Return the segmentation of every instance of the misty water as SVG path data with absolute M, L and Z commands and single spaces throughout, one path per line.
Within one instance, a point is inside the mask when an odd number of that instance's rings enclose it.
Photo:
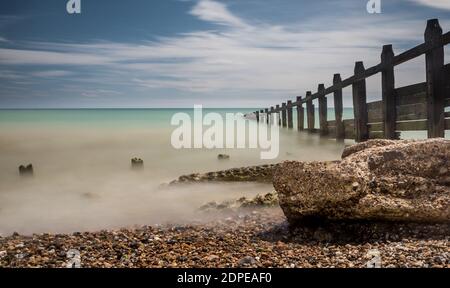
M 184 174 L 213 171 L 237 167 L 280 162 L 284 160 L 332 160 L 339 159 L 345 144 L 306 133 L 299 133 L 295 130 L 281 129 L 279 158 L 272 160 L 261 160 L 259 149 L 189 149 L 175 150 L 170 143 L 170 136 L 175 127 L 170 125 L 171 116 L 177 112 L 192 112 L 188 110 L 165 109 L 143 110 L 0 110 L 0 235 L 8 235 L 16 231 L 22 234 L 86 231 L 142 225 L 151 225 L 169 223 L 181 223 L 205 219 L 206 215 L 198 212 L 198 207 L 207 202 L 237 199 L 243 196 L 251 196 L 272 191 L 273 187 L 268 184 L 246 183 L 201 184 L 160 190 L 161 183 L 167 183 Z M 19 175 L 17 166 L 30 163 L 34 165 L 34 177 L 24 178 Z M 130 160 L 134 157 L 143 158 L 145 167 L 142 171 L 131 170 Z M 231 112 L 247 113 L 252 109 L 213 110 L 220 113 Z M 225 153 L 231 156 L 229 160 L 221 161 L 216 158 L 219 153 Z

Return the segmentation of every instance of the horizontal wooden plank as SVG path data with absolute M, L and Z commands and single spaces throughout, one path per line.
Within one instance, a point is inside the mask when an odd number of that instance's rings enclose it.
M 411 85 L 398 88 L 396 88 L 396 93 L 397 97 L 401 97 L 399 98 L 406 97 L 412 95 L 426 92 L 427 88 L 427 86 L 426 82 L 421 82 L 423 83 L 419 83 Z
M 335 120 L 331 120 L 327 122 L 329 127 L 334 126 L 336 126 L 336 121 Z
M 422 113 L 420 114 L 408 114 L 397 116 L 397 121 L 407 121 L 418 120 L 422 120 L 427 119 L 426 113 Z
M 395 56 L 393 61 L 395 66 L 403 63 L 418 57 L 427 52 L 431 47 L 427 43 L 423 43 L 419 45 L 400 54 L 396 56 Z
M 421 103 L 425 103 L 426 101 L 426 90 L 427 88 L 426 83 L 420 83 L 413 85 L 404 87 L 396 89 L 396 104 L 397 106 Z
M 427 96 L 426 92 L 419 92 L 421 93 L 412 94 L 405 96 L 396 98 L 396 104 L 397 106 L 415 104 L 422 103 L 426 103 L 427 99 L 426 96 Z
M 369 139 L 383 139 L 384 137 L 384 132 L 382 131 L 369 131 Z
M 423 119 L 427 119 L 426 104 L 424 103 L 417 104 L 403 105 L 396 107 L 396 113 L 397 121 L 416 120 Z M 368 111 L 368 123 L 374 123 L 383 122 L 382 113 L 382 109 L 372 109 Z
M 354 127 L 354 119 L 347 119 L 343 120 L 343 123 L 346 130 L 347 128 L 348 127 Z
M 443 41 L 442 39 L 444 45 L 450 44 L 450 31 L 446 33 L 442 36 L 442 37 Z
M 427 130 L 427 120 L 418 120 L 416 121 L 405 121 L 397 122 L 396 127 L 397 127 L 397 131 L 416 131 Z
M 417 120 L 415 121 L 401 121 L 397 122 L 396 126 L 396 130 L 399 131 L 416 131 L 427 130 L 427 120 Z M 372 124 L 368 124 L 369 132 L 383 131 L 383 123 L 370 123 Z
M 373 110 L 380 110 L 381 112 L 382 106 L 382 101 L 374 101 L 376 102 L 371 102 L 367 103 L 367 109 L 368 111 Z
M 382 131 L 383 131 L 383 123 L 381 122 L 377 122 L 379 123 L 369 123 L 368 126 L 369 132 Z
M 426 114 L 424 111 L 423 113 L 415 114 L 410 114 L 398 115 L 397 117 L 397 121 L 405 121 L 418 120 L 427 119 Z M 373 112 L 369 112 L 369 122 L 368 120 L 369 125 L 378 123 L 383 122 L 383 119 L 381 117 L 380 113 L 374 114 Z
M 418 119 L 426 119 L 427 117 L 427 110 L 426 103 L 423 103 L 419 104 L 414 104 L 398 106 L 396 107 L 396 111 L 397 117 L 405 115 L 416 114 L 418 117 Z M 400 118 L 396 120 L 400 121 Z
M 382 110 L 380 109 L 371 109 L 373 110 L 368 110 L 368 123 L 374 123 L 381 122 L 383 121 Z

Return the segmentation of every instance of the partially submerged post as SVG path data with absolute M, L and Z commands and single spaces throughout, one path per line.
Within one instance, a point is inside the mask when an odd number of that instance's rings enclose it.
M 311 91 L 308 91 L 306 94 L 306 100 L 307 118 L 307 122 L 308 130 L 311 132 L 315 131 L 314 130 L 315 121 L 314 118 L 315 118 L 314 113 L 315 115 L 314 107 L 311 96 Z
M 336 139 L 339 140 L 343 140 L 345 137 L 345 130 L 343 120 L 343 105 L 342 92 L 342 88 L 338 89 L 336 89 L 334 93 L 334 102 L 336 133 Z M 341 78 L 340 74 L 334 74 L 333 81 L 333 85 L 337 85 L 338 84 L 342 81 Z
M 265 120 L 268 125 L 269 123 L 269 109 L 266 108 L 265 111 L 265 115 L 266 119 L 265 117 L 266 120 Z
M 276 112 L 278 115 L 278 126 L 281 126 L 281 122 L 280 111 L 280 105 L 277 104 L 276 107 Z
M 327 105 L 327 99 L 325 93 L 325 88 L 324 84 L 319 84 L 318 89 L 319 99 L 318 97 L 319 107 L 319 114 L 320 130 L 320 134 L 324 136 L 328 134 L 328 130 L 327 113 L 328 110 Z
M 297 98 L 297 127 L 298 131 L 303 131 L 304 129 L 304 110 L 302 102 L 302 98 L 303 97 L 299 96 Z
M 275 109 L 272 105 L 270 108 L 270 123 L 271 125 L 275 124 Z
M 144 161 L 142 159 L 138 158 L 137 159 L 136 157 L 131 159 L 131 165 L 132 169 L 143 169 L 144 165 Z
M 355 127 L 355 141 L 360 142 L 366 141 L 369 137 L 368 132 L 368 125 L 367 127 L 368 119 L 367 105 L 366 86 L 366 81 L 364 77 L 365 69 L 362 61 L 355 63 L 355 68 L 354 73 L 355 77 L 360 78 L 362 77 L 363 79 L 355 82 L 353 85 L 353 103 L 354 107 Z
M 286 113 L 287 115 L 286 103 L 282 103 L 282 126 L 285 127 L 287 126 L 287 117 Z
M 290 99 L 287 103 L 287 116 L 288 128 L 291 129 L 293 128 L 293 109 L 292 102 Z
M 29 165 L 20 165 L 19 168 L 19 174 L 22 176 L 33 176 L 34 172 L 33 165 L 31 164 L 27 164 Z

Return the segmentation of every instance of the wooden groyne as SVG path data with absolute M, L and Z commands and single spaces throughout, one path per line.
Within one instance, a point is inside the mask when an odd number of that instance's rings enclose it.
M 340 74 L 335 74 L 333 78 L 333 86 L 326 88 L 323 84 L 319 84 L 317 90 L 314 94 L 309 90 L 304 97 L 298 96 L 295 102 L 289 101 L 273 107 L 255 112 L 257 121 L 263 119 L 268 122 L 272 115 L 276 113 L 281 114 L 280 125 L 293 129 L 293 109 L 297 108 L 297 129 L 301 131 L 305 130 L 305 112 L 306 114 L 306 129 L 311 132 L 318 132 L 322 135 L 333 137 L 337 139 L 353 139 L 359 142 L 371 139 L 399 139 L 401 131 L 428 131 L 428 138 L 445 137 L 445 130 L 450 130 L 450 112 L 445 112 L 445 107 L 450 107 L 450 64 L 444 64 L 444 47 L 450 43 L 450 31 L 444 34 L 437 19 L 428 20 L 425 32 L 425 42 L 396 56 L 391 45 L 383 46 L 380 63 L 372 67 L 366 69 L 361 61 L 355 63 L 354 75 L 342 81 Z M 426 64 L 426 82 L 395 88 L 395 78 L 394 67 L 416 58 L 425 54 Z M 367 103 L 366 79 L 381 72 L 382 100 Z M 343 113 L 342 88 L 352 86 L 354 119 L 343 119 Z M 328 97 L 334 97 L 335 120 L 328 121 Z M 313 102 L 318 99 L 319 128 L 315 128 L 315 107 Z

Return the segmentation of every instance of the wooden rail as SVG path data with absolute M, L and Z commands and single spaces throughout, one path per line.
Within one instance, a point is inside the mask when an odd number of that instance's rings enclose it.
M 437 19 L 428 20 L 425 32 L 425 42 L 396 56 L 391 45 L 383 46 L 380 63 L 366 69 L 361 61 L 355 63 L 354 75 L 342 80 L 340 74 L 335 74 L 333 78 L 333 85 L 327 88 L 323 84 L 319 85 L 316 93 L 306 92 L 305 97 L 297 96 L 295 101 L 289 101 L 265 111 L 267 113 L 281 113 L 280 122 L 284 127 L 293 128 L 293 106 L 297 111 L 297 130 L 301 131 L 305 129 L 305 111 L 303 105 L 306 104 L 306 123 L 308 131 L 316 133 L 315 120 L 315 107 L 312 101 L 318 99 L 319 109 L 319 130 L 321 135 L 333 135 L 337 139 L 354 139 L 358 142 L 373 138 L 397 139 L 400 135 L 399 131 L 406 131 L 427 130 L 429 138 L 444 137 L 446 129 L 450 130 L 450 112 L 445 112 L 445 107 L 450 106 L 450 64 L 444 65 L 444 46 L 450 43 L 450 32 L 443 34 Z M 425 54 L 426 62 L 426 82 L 399 88 L 395 88 L 395 78 L 394 67 L 416 58 Z M 382 101 L 367 103 L 366 79 L 378 73 L 382 73 Z M 343 112 L 342 89 L 352 85 L 354 119 L 343 120 Z M 335 121 L 328 121 L 328 106 L 327 97 L 330 93 L 334 98 Z M 261 110 L 256 112 L 257 122 L 260 118 Z

